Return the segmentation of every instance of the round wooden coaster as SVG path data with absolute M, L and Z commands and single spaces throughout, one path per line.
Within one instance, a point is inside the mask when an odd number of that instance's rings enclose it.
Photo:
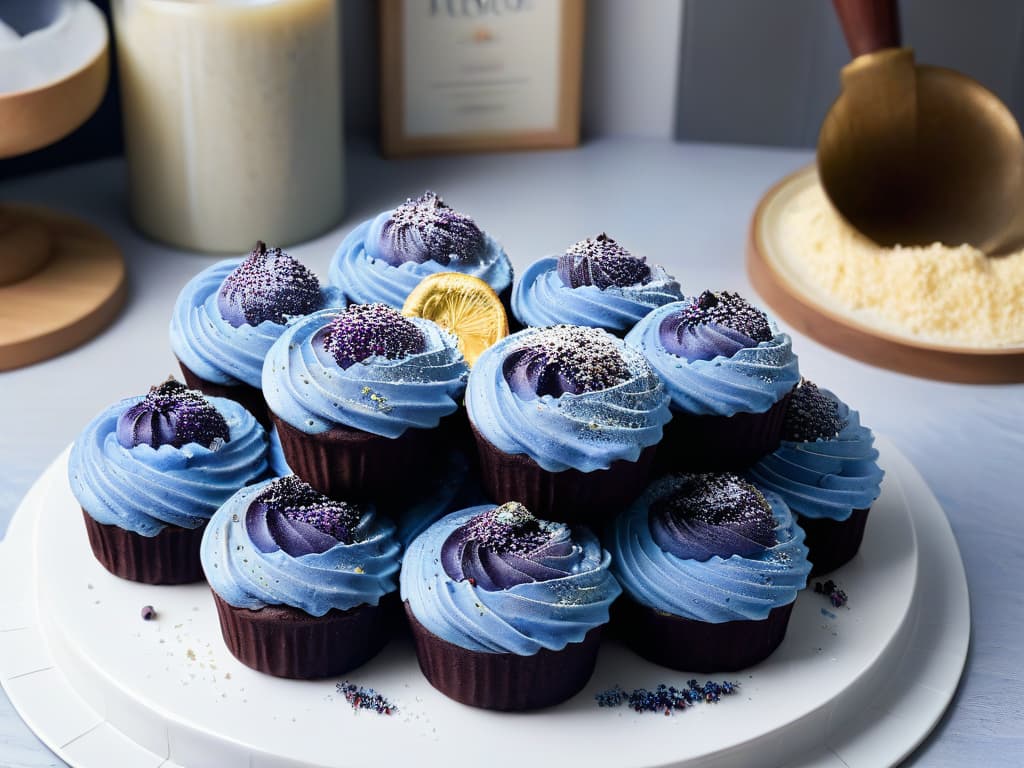
M 1001 348 L 978 348 L 937 344 L 869 325 L 864 319 L 839 307 L 801 282 L 789 266 L 775 236 L 782 213 L 798 192 L 815 182 L 816 170 L 812 165 L 785 177 L 767 191 L 758 204 L 751 223 L 747 251 L 747 269 L 754 287 L 776 314 L 797 330 L 839 352 L 871 364 L 920 377 L 964 383 L 1009 383 L 1024 382 L 1024 346 Z
M 0 371 L 22 367 L 54 356 L 80 345 L 97 334 L 112 321 L 123 304 L 126 296 L 126 274 L 124 262 L 117 245 L 102 231 L 76 218 L 41 209 L 24 206 L 3 206 L 0 212 L 9 219 L 18 217 L 41 227 L 51 241 L 49 257 L 40 269 L 21 281 L 0 286 Z

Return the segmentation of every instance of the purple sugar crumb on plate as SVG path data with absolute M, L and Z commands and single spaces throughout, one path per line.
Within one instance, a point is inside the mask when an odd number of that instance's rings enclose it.
M 398 711 L 398 707 L 372 688 L 359 686 L 347 680 L 336 684 L 337 690 L 354 710 L 364 709 L 373 711 L 378 714 L 390 716 Z
M 577 242 L 558 258 L 557 272 L 564 285 L 570 288 L 593 286 L 603 290 L 613 286 L 624 287 L 646 284 L 651 278 L 651 271 L 643 257 L 634 255 L 603 232 L 595 238 L 588 238 Z
M 116 433 L 119 444 L 128 449 L 145 444 L 157 449 L 164 444 L 179 448 L 189 443 L 196 443 L 213 450 L 222 442 L 230 440 L 230 430 L 224 417 L 201 392 L 189 389 L 182 383 L 171 377 L 162 384 L 151 388 L 147 395 L 120 415 L 117 422 Z
M 628 380 L 631 374 L 626 361 L 610 335 L 599 329 L 557 324 L 530 334 L 527 341 L 508 355 L 503 364 L 503 375 L 515 394 L 525 399 L 549 395 L 557 397 L 563 394 L 578 394 L 610 388 Z
M 158 614 L 152 605 L 146 605 L 142 607 L 140 612 L 141 618 L 146 621 L 154 620 Z
M 797 442 L 812 442 L 819 439 L 834 439 L 845 426 L 844 421 L 838 416 L 838 402 L 825 395 L 812 381 L 804 380 L 794 392 L 788 405 L 783 427 L 783 440 Z
M 308 314 L 320 308 L 321 300 L 319 281 L 313 272 L 279 248 L 268 249 L 264 242 L 259 241 L 251 253 L 222 282 L 217 298 L 218 309 L 225 320 L 235 328 L 247 324 L 254 326 L 266 321 L 284 325 L 289 317 Z
M 426 340 L 421 330 L 411 321 L 393 308 L 381 303 L 351 305 L 341 312 L 321 331 L 324 349 L 330 354 L 341 368 L 346 369 L 354 364 L 363 362 L 372 357 L 381 357 L 394 360 L 421 353 L 425 350 Z

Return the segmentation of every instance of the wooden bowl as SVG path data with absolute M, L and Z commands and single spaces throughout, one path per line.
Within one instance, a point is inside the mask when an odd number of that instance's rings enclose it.
M 777 236 L 782 215 L 798 194 L 817 181 L 816 167 L 810 166 L 785 177 L 766 192 L 756 208 L 750 227 L 747 254 L 748 273 L 755 288 L 774 312 L 797 330 L 842 353 L 874 365 L 925 378 L 965 383 L 1024 383 L 1024 346 L 989 348 L 938 344 L 871 323 L 870 318 L 839 306 L 805 280 Z

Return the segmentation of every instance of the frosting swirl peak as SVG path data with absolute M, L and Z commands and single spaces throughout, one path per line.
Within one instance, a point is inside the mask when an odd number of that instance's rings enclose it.
M 117 419 L 116 436 L 121 446 L 129 449 L 139 445 L 147 445 L 153 448 L 168 445 L 179 448 L 188 443 L 196 443 L 214 451 L 218 445 L 230 439 L 230 432 L 225 418 L 201 392 L 188 389 L 185 385 L 171 377 L 159 386 L 152 387 L 147 395 L 124 411 Z
M 428 191 L 416 199 L 410 199 L 393 210 L 379 230 L 378 257 L 394 267 L 409 262 L 421 263 L 430 260 L 442 265 L 447 265 L 452 262 L 474 263 L 486 248 L 485 236 L 471 218 L 450 208 L 435 192 Z
M 446 573 L 455 581 L 467 580 L 478 588 L 490 591 L 506 589 L 519 584 L 568 576 L 580 558 L 580 550 L 573 545 L 567 526 L 538 520 L 519 502 L 507 502 L 499 507 L 480 513 L 453 531 L 444 542 L 441 549 L 441 563 Z
M 354 544 L 356 532 L 362 512 L 357 506 L 340 501 L 333 500 L 318 492 L 293 474 L 275 480 L 264 488 L 253 500 L 246 515 L 247 530 L 255 546 L 262 552 L 267 553 L 280 549 L 292 556 L 324 552 L 339 543 Z
M 558 258 L 557 273 L 565 286 L 575 289 L 584 286 L 595 286 L 602 290 L 613 286 L 624 287 L 645 284 L 651 280 L 651 270 L 642 256 L 635 256 L 603 232 L 595 238 L 588 238 L 577 242 Z
M 382 357 L 392 361 L 423 352 L 426 341 L 421 331 L 410 321 L 393 308 L 380 303 L 363 305 L 351 305 L 335 317 L 321 332 L 321 340 L 326 351 L 330 353 L 341 368 L 346 369 L 356 363 L 362 363 L 372 357 Z
M 735 555 L 747 557 L 757 556 L 776 544 L 775 524 L 770 505 L 754 486 L 731 473 L 678 475 L 670 482 L 671 492 L 651 502 L 649 523 L 653 539 L 661 548 L 677 557 L 705 561 L 716 555 L 725 558 Z
M 268 249 L 264 241 L 259 241 L 252 251 L 224 280 L 217 294 L 217 305 L 223 319 L 236 329 L 244 324 L 256 327 L 266 320 L 282 326 L 288 317 L 308 314 L 322 306 L 319 281 L 313 272 L 279 248 Z
M 542 329 L 525 345 L 509 354 L 503 365 L 503 374 L 515 394 L 525 399 L 550 395 L 556 397 L 566 393 L 580 394 L 612 387 L 628 379 L 630 374 L 625 361 L 606 333 L 596 329 L 576 326 L 560 325 Z
M 772 340 L 773 334 L 765 314 L 737 294 L 728 292 L 714 293 L 706 290 L 694 300 L 681 306 L 663 318 L 659 327 L 660 341 L 667 352 L 690 361 L 699 359 L 710 360 L 718 356 L 730 357 L 738 350 Z

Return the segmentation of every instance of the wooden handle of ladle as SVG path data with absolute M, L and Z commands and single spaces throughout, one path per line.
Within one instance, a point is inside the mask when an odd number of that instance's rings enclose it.
M 856 58 L 861 55 L 883 49 L 900 47 L 900 27 L 897 0 L 833 0 L 833 4 L 843 30 L 852 57 Z

